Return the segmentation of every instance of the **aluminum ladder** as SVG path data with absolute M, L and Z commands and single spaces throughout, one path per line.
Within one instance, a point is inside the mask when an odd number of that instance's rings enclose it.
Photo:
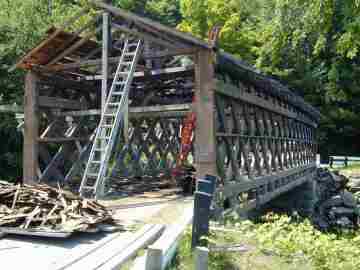
M 127 110 L 129 92 L 136 66 L 140 53 L 142 44 L 142 40 L 131 41 L 126 38 L 123 49 L 111 87 L 102 113 L 100 122 L 98 127 L 96 133 L 79 191 L 81 196 L 95 196 L 97 199 L 103 192 L 104 184 L 110 158 L 122 120 L 126 114 Z

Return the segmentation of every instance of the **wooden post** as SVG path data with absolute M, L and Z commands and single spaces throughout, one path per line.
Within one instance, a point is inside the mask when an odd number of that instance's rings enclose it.
M 215 176 L 207 175 L 206 174 L 205 179 L 197 179 L 197 184 L 196 191 L 194 197 L 194 212 L 193 216 L 192 237 L 192 248 L 194 248 L 200 244 L 201 237 L 208 235 L 209 231 L 210 212 L 210 208 L 213 195 L 215 190 L 217 178 Z
M 36 74 L 31 71 L 29 71 L 26 76 L 25 85 L 25 98 L 24 102 L 25 106 L 24 111 L 24 136 L 23 159 L 23 182 L 27 184 L 32 184 L 36 183 L 38 179 L 37 175 L 37 171 L 39 167 L 38 157 L 39 151 L 38 139 L 39 127 L 38 97 L 37 84 L 38 78 Z
M 162 264 L 163 266 L 163 260 L 162 262 L 163 256 L 162 249 L 158 249 L 150 248 L 147 252 L 147 256 L 145 260 L 145 269 L 148 270 L 161 270 L 163 269 Z
M 195 250 L 195 270 L 207 270 L 208 268 L 208 263 L 209 251 L 207 248 L 203 247 L 197 247 Z
M 101 112 L 105 114 L 105 106 L 107 98 L 109 70 L 108 71 L 109 63 L 108 59 L 109 55 L 109 13 L 105 12 L 103 13 L 102 26 L 102 81 L 101 102 Z M 100 197 L 103 196 L 104 192 L 104 183 L 102 183 L 99 189 L 99 193 Z M 101 148 L 105 149 L 106 145 L 107 144 L 103 141 L 102 143 L 101 141 Z M 105 158 L 102 155 L 101 159 Z M 102 134 L 103 137 L 106 134 Z
M 197 116 L 196 127 L 195 154 L 197 173 L 197 178 L 200 178 L 207 174 L 217 175 L 216 164 L 216 154 L 214 116 L 215 105 L 214 100 L 215 84 L 214 71 L 213 54 L 211 50 L 202 49 L 197 54 L 195 72 L 196 87 L 195 100 L 195 108 Z
M 102 95 L 102 113 L 104 110 L 107 96 L 108 86 L 108 82 L 107 84 L 108 78 L 108 67 L 109 41 L 109 13 L 105 12 L 103 13 L 102 28 L 102 92 L 101 97 Z

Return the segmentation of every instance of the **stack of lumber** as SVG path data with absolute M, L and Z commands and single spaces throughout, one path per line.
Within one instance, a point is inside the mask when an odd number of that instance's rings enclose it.
M 16 185 L 9 183 L 0 181 L 0 227 L 13 228 L 24 230 L 31 230 L 49 232 L 74 232 L 78 231 L 87 232 L 93 232 L 99 226 L 105 224 L 112 224 L 113 220 L 109 211 L 104 207 L 94 201 L 84 199 L 72 193 L 59 188 L 55 188 L 45 185 L 38 185 L 34 186 L 24 185 Z

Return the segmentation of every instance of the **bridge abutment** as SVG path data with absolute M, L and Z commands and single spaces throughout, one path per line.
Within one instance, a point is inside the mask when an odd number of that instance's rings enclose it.
M 309 178 L 308 181 L 301 185 L 286 193 L 281 195 L 272 201 L 266 206 L 266 210 L 272 210 L 275 212 L 282 212 L 291 213 L 296 212 L 305 217 L 312 215 L 317 198 L 316 186 L 317 184 L 316 180 L 312 178 Z

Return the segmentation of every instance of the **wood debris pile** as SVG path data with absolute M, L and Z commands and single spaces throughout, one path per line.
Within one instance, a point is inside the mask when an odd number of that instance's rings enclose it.
M 97 226 L 103 224 L 112 224 L 113 220 L 110 213 L 106 208 L 95 202 L 90 200 L 84 199 L 70 192 L 45 185 L 39 185 L 35 186 L 23 185 L 22 186 L 0 181 L 0 231 L 2 227 L 50 232 L 68 232 L 83 231 L 88 232 L 96 230 Z

